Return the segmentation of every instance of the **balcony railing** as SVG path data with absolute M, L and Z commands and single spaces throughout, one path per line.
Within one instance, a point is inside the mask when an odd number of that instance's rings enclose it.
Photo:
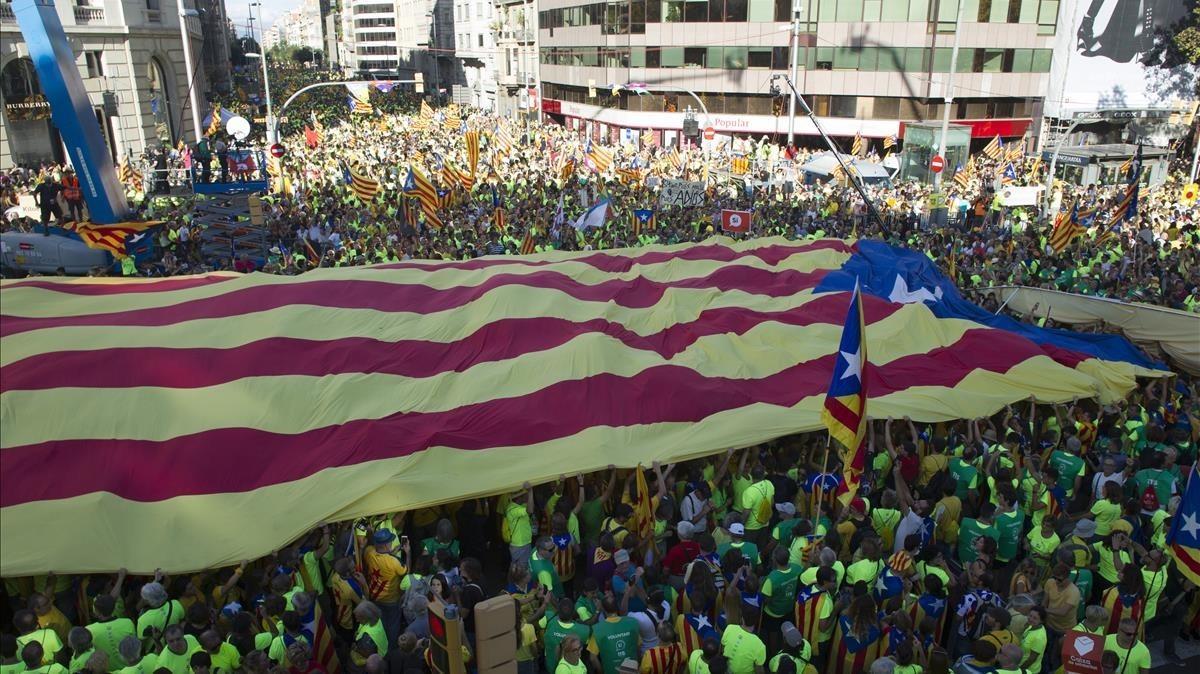
M 499 39 L 502 41 L 513 41 L 521 43 L 532 43 L 535 39 L 535 32 L 528 29 L 508 29 L 499 31 Z
M 12 7 L 10 2 L 0 2 L 0 22 L 5 23 L 14 23 L 16 22 Z
M 104 21 L 104 9 L 101 7 L 95 7 L 89 6 L 77 5 L 73 7 L 74 18 L 77 24 L 88 25 L 88 24 L 101 23 Z

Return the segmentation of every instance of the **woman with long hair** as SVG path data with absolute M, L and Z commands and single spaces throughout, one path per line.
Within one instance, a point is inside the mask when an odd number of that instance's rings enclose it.
M 879 622 L 877 605 L 871 595 L 867 592 L 853 600 L 838 619 L 825 674 L 860 674 L 867 671 L 872 663 L 881 655 L 885 645 L 884 632 Z

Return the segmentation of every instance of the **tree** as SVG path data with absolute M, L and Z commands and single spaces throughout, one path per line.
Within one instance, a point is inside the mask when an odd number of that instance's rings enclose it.
M 1142 64 L 1158 71 L 1151 73 L 1151 86 L 1164 94 L 1185 97 L 1189 95 L 1200 95 L 1200 82 L 1195 66 L 1200 65 L 1200 0 L 1184 0 L 1185 14 L 1171 26 L 1156 28 L 1153 46 L 1143 55 Z

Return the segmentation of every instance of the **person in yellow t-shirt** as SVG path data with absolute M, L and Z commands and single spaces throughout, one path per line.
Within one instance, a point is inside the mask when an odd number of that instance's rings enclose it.
M 177 625 L 171 625 L 164 630 L 163 637 L 166 644 L 158 655 L 157 669 L 167 669 L 173 674 L 191 674 L 191 656 L 202 649 L 196 638 L 183 632 L 182 628 Z
M 25 647 L 32 643 L 37 643 L 43 658 L 43 664 L 47 665 L 54 661 L 58 653 L 65 647 L 53 628 L 39 626 L 37 616 L 33 611 L 26 609 L 21 609 L 14 614 L 13 623 L 19 635 L 17 639 L 17 647 L 22 654 Z
M 53 603 L 50 596 L 36 592 L 30 599 L 30 607 L 37 616 L 39 626 L 53 629 L 61 641 L 65 641 L 68 633 L 72 626 L 70 622 L 62 612 Z
M 232 674 L 241 667 L 241 656 L 238 650 L 233 644 L 223 641 L 216 630 L 209 629 L 201 633 L 198 640 L 204 651 L 210 656 L 210 667 L 212 674 Z
M 1149 674 L 1151 667 L 1151 659 L 1149 650 L 1146 644 L 1136 639 L 1139 626 L 1137 621 L 1131 618 L 1127 618 L 1120 621 L 1117 634 L 1111 634 L 1106 637 L 1104 650 L 1113 652 L 1118 656 L 1118 662 L 1117 671 L 1127 674 Z
M 389 643 L 398 635 L 402 617 L 401 602 L 402 592 L 400 587 L 404 576 L 408 571 L 408 567 L 404 560 L 410 559 L 410 549 L 407 537 L 401 538 L 399 551 L 395 546 L 395 534 L 386 528 L 374 531 L 371 537 L 372 545 L 364 550 L 364 557 L 368 583 L 368 594 L 380 610 L 384 627 Z
M 67 669 L 56 662 L 44 662 L 45 654 L 40 641 L 31 641 L 25 645 L 21 651 L 21 658 L 25 673 L 44 674 L 67 674 Z
M 157 654 L 153 653 L 143 654 L 142 642 L 138 638 L 131 636 L 123 639 L 118 645 L 120 660 L 125 666 L 117 669 L 116 674 L 153 674 L 157 669 Z

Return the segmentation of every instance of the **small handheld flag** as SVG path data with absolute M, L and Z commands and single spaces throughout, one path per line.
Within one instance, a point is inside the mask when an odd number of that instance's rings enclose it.
M 864 439 L 867 423 L 867 389 L 866 378 L 867 360 L 864 318 L 860 285 L 856 280 L 834 364 L 832 376 L 821 417 L 831 436 L 842 448 L 844 480 L 839 489 L 839 498 L 845 505 L 856 495 L 865 465 Z
M 635 209 L 632 214 L 632 231 L 635 236 L 640 236 L 643 230 L 652 230 L 656 228 L 656 220 L 654 211 L 649 209 Z

